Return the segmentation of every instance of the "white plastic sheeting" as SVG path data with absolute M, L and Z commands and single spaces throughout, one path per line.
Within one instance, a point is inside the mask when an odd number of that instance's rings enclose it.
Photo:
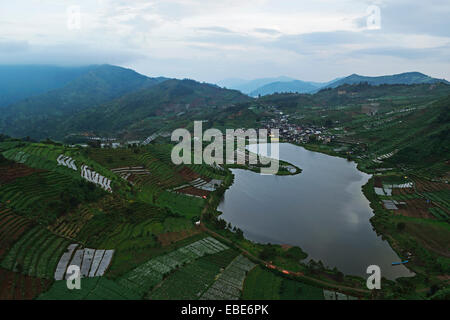
M 77 168 L 75 164 L 75 159 L 74 161 L 71 157 L 65 156 L 61 154 L 62 155 L 59 155 L 57 159 L 58 165 L 61 165 L 69 168 L 73 170 L 77 171 Z
M 69 266 L 74 265 L 80 267 L 81 277 L 90 277 L 103 276 L 111 263 L 114 252 L 114 250 L 99 250 L 88 248 L 74 250 L 80 245 L 76 244 L 70 244 L 67 250 L 61 257 L 56 269 L 54 276 L 55 280 L 63 280 L 68 278 L 67 270 Z
M 100 186 L 100 187 L 109 192 L 112 192 L 111 185 L 111 180 L 105 177 L 90 169 L 85 165 L 84 164 L 81 168 L 81 176 L 88 181 Z
M 97 250 L 95 253 L 95 254 L 92 265 L 90 270 L 89 277 L 94 277 L 100 264 L 100 263 L 102 260 L 105 250 Z
M 114 253 L 114 250 L 106 250 L 100 263 L 100 265 L 95 275 L 96 276 L 103 276 L 105 272 L 110 264 Z
M 79 244 L 72 244 L 68 246 L 68 249 L 61 257 L 56 269 L 54 276 L 55 280 L 63 280 L 70 260 L 74 251 L 78 245 Z
M 88 277 L 92 262 L 93 262 L 94 255 L 95 253 L 95 249 L 91 249 L 86 248 L 84 251 L 83 259 L 81 267 L 81 276 L 84 277 Z

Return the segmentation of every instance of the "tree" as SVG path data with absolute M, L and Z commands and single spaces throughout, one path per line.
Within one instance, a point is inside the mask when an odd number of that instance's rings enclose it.
M 266 245 L 263 249 L 259 254 L 259 258 L 263 260 L 271 260 L 275 255 L 276 257 L 276 252 L 275 248 L 270 245 Z
M 402 231 L 404 230 L 406 226 L 405 223 L 401 222 L 397 224 L 397 230 Z

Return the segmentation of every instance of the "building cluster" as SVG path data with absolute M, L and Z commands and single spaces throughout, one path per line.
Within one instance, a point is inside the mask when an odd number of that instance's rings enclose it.
M 303 125 L 293 124 L 289 122 L 289 115 L 285 115 L 282 111 L 277 111 L 274 117 L 269 120 L 261 122 L 262 126 L 270 131 L 272 129 L 279 129 L 279 135 L 280 139 L 287 141 L 301 144 L 308 143 L 314 141 L 323 142 L 321 143 L 327 144 L 331 142 L 335 139 L 335 136 L 328 133 L 325 127 L 310 125 Z

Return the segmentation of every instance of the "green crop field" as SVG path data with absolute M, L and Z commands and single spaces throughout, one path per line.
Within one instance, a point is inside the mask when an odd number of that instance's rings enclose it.
M 100 277 L 96 277 L 94 278 L 82 278 L 81 283 L 81 289 L 68 289 L 66 281 L 56 281 L 49 290 L 38 297 L 38 300 L 135 300 L 140 298 L 136 293 L 121 286 L 115 282 L 106 278 Z
M 319 288 L 293 280 L 282 277 L 270 271 L 262 269 L 261 267 L 257 267 L 250 271 L 244 283 L 243 299 L 248 300 L 277 300 L 281 299 L 286 300 L 323 300 L 323 289 Z
M 202 295 L 214 281 L 222 269 L 226 267 L 238 254 L 236 251 L 230 250 L 225 250 L 225 251 L 200 258 L 193 262 L 182 267 L 170 275 L 148 295 L 148 298 L 154 300 L 165 300 L 169 299 L 182 300 L 194 300 L 200 298 Z

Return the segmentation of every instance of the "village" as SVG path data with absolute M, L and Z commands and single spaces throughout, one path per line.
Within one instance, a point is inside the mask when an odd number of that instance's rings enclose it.
M 289 122 L 290 116 L 289 114 L 285 114 L 281 111 L 277 110 L 273 112 L 275 116 L 269 120 L 261 121 L 261 126 L 269 131 L 273 129 L 279 129 L 279 138 L 283 141 L 301 144 L 305 144 L 311 142 L 322 142 L 323 144 L 327 144 L 333 141 L 337 137 L 329 133 L 326 127 L 311 125 L 299 125 Z

